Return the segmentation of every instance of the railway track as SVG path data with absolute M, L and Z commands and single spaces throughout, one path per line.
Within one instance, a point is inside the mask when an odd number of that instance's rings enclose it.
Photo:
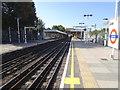
M 57 69 L 60 65 L 64 56 L 69 45 L 69 40 L 65 40 L 61 41 L 61 43 L 53 45 L 55 46 L 51 46 L 42 52 L 44 52 L 44 54 L 40 57 L 39 54 L 40 56 L 40 53 L 38 54 L 39 53 L 32 55 L 35 56 L 39 56 L 33 60 L 33 57 L 28 59 L 26 59 L 26 61 L 30 61 L 31 63 L 31 61 L 33 62 L 26 67 L 26 63 L 24 66 L 25 66 L 25 70 L 24 68 L 21 73 L 18 74 L 8 82 L 6 83 L 2 86 L 0 88 L 4 90 L 4 89 L 8 89 L 12 90 L 16 88 L 19 89 L 23 90 L 24 89 L 30 89 L 34 88 L 35 89 L 42 88 L 47 89 L 49 88 L 53 78 L 56 73 Z M 21 61 L 18 65 L 22 63 L 25 63 L 25 60 Z M 30 53 L 29 53 L 28 56 L 32 54 Z M 5 68 L 4 70 L 6 70 Z
M 4 55 L 2 56 L 2 60 L 3 60 L 1 65 L 0 65 L 0 67 L 2 67 L 2 69 L 4 69 L 4 67 L 7 67 L 10 66 L 12 63 L 14 64 L 15 63 L 19 61 L 22 59 L 26 58 L 27 57 L 34 54 L 40 52 L 40 50 L 43 50 L 46 49 L 46 47 L 51 46 L 51 44 L 54 44 L 54 43 L 52 43 L 48 45 L 48 44 L 46 44 L 39 47 L 39 46 L 38 47 L 33 47 L 26 49 L 16 54 L 16 53 L 15 54 L 11 54 L 12 55 L 8 54 L 8 55 Z M 23 52 L 23 51 L 27 53 L 23 53 L 24 54 L 18 57 L 16 57 L 14 58 L 14 55 L 16 55 Z M 11 58 L 10 56 L 12 56 L 13 59 L 8 59 Z M 7 57 L 8 60 L 6 61 L 6 58 L 5 57 Z M 32 48 L 32 50 L 27 50 Z M 15 51 L 16 52 L 16 51 Z M 5 59 L 4 58 L 5 58 Z
M 54 78 L 57 72 L 57 71 L 61 64 L 64 56 L 66 52 L 66 50 L 69 48 L 67 46 L 63 48 L 65 50 L 61 51 L 63 50 L 59 51 L 63 53 L 59 53 L 60 55 L 61 56 L 57 57 L 55 62 L 54 63 L 53 67 L 49 68 L 52 70 L 48 70 L 47 73 L 46 75 L 45 73 L 43 80 L 42 78 L 41 82 L 37 82 L 40 84 L 36 84 L 38 85 L 34 88 L 37 89 L 41 88 L 46 90 L 50 88 L 51 88 L 52 82 L 52 81 Z M 31 87 L 31 89 L 32 89 L 32 88 Z
M 14 59 L 2 64 L 1 66 L 3 66 L 2 70 L 3 69 L 1 73 L 0 71 L 0 75 L 2 75 L 3 85 L 5 83 L 18 74 L 22 72 L 21 71 L 27 67 L 28 66 L 32 64 L 30 63 L 34 63 L 38 57 L 39 58 L 45 56 L 45 54 L 51 50 L 53 50 L 51 49 L 55 46 L 53 45 L 58 45 L 59 43 L 52 42 L 54 43 L 50 44 L 50 47 L 49 45 L 45 45 L 44 49 L 42 46 L 41 48 L 43 48 L 43 50 L 39 51 L 41 49 L 37 48 L 37 53 L 36 51 L 28 53 L 28 54 L 22 56 L 15 59 Z M 29 55 L 31 54 L 29 53 L 35 53 L 33 54 Z M 34 48 L 33 50 L 35 50 Z
M 31 53 L 33 52 L 31 52 L 16 59 L 14 59 L 8 62 L 1 65 L 2 69 L 2 72 L 0 72 L 0 75 L 2 75 L 2 78 L 6 77 L 6 76 L 11 74 L 17 71 L 18 70 L 19 70 L 26 65 L 32 62 L 37 58 L 41 56 L 43 56 L 41 55 L 48 51 L 52 48 L 54 47 L 52 46 L 50 47 L 49 47 L 38 53 L 34 54 Z

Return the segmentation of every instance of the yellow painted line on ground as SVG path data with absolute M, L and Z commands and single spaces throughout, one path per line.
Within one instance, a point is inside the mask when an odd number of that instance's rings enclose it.
M 71 73 L 70 77 L 66 77 L 64 83 L 66 84 L 70 84 L 70 88 L 73 89 L 74 89 L 74 84 L 80 84 L 80 79 L 79 78 L 75 78 L 74 75 L 74 54 L 73 43 L 72 45 L 72 55 L 71 68 Z
M 99 88 L 99 87 L 92 73 L 87 64 L 83 55 L 82 54 L 81 52 L 80 54 L 80 48 L 75 48 L 77 57 L 78 58 L 79 66 L 80 70 L 83 83 L 84 88 Z
M 19 48 L 22 48 L 20 47 L 11 47 L 13 48 L 4 49 L 1 51 L 0 52 L 7 51 Z

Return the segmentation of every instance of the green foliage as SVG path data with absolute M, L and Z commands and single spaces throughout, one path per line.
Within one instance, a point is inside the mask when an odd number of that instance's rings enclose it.
M 57 25 L 53 25 L 52 30 L 58 30 L 59 29 Z
M 43 30 L 45 28 L 45 24 L 40 18 L 38 21 L 38 29 Z
M 101 32 L 99 30 L 95 30 L 92 32 L 96 35 L 97 35 Z
M 63 31 L 65 31 L 65 29 L 62 25 L 58 25 L 58 30 Z
M 95 31 L 90 31 L 89 33 L 90 37 L 94 35 L 97 35 L 101 32 L 98 30 L 93 30 Z
M 15 29 L 16 27 L 17 29 L 17 23 L 16 18 L 20 18 L 20 28 L 23 28 L 25 26 L 32 26 L 34 25 L 34 21 L 37 20 L 36 13 L 35 13 L 36 11 L 35 6 L 33 2 L 3 2 L 2 5 L 2 28 L 4 29 L 8 29 L 9 26 Z
M 46 30 L 51 30 L 51 28 L 46 28 Z
M 100 30 L 98 30 L 90 31 L 89 34 L 90 36 L 97 35 L 101 33 L 102 34 L 104 34 L 106 29 L 104 28 Z
M 99 33 L 102 38 L 104 41 L 105 35 L 105 31 L 106 29 L 104 28 L 100 30 L 98 30 L 90 31 L 89 33 L 90 37 L 94 35 L 95 35 L 95 42 L 97 42 L 97 37 Z M 107 33 L 109 29 L 107 27 L 107 31 Z
M 52 29 L 55 30 L 65 31 L 65 27 L 61 26 L 63 25 L 59 25 L 57 26 L 58 25 L 53 25 Z
M 33 23 L 36 25 L 34 25 L 36 29 L 36 30 L 40 30 L 42 33 L 45 28 L 45 23 L 40 19 L 39 19 Z
M 73 29 L 74 28 L 66 28 L 65 31 L 69 31 Z
M 40 19 L 38 19 L 38 20 L 34 22 L 34 23 L 37 31 L 38 29 L 41 35 L 42 40 L 43 38 L 43 31 L 45 28 L 45 23 Z
M 99 31 L 101 32 L 105 32 L 105 28 L 104 28 Z
M 89 33 L 90 37 L 94 35 L 94 34 L 91 30 Z

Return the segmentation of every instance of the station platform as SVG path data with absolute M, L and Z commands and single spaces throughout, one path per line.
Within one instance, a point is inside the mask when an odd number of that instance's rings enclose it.
M 112 50 L 113 49 L 109 47 L 105 47 L 101 45 L 94 43 L 86 43 L 83 41 L 78 40 L 80 39 L 76 39 L 72 38 L 71 44 L 69 50 L 68 56 L 67 57 L 66 64 L 64 69 L 64 73 L 63 73 L 61 81 L 60 88 L 118 88 L 118 50 L 115 50 L 114 55 L 114 59 L 111 59 L 109 55 L 111 54 Z
M 0 44 L 0 54 L 4 54 L 5 53 L 10 52 L 21 49 L 28 47 L 34 46 L 40 44 L 52 41 L 56 40 L 58 39 L 47 39 L 43 40 L 38 40 L 30 41 L 27 43 L 19 43 L 5 44 Z

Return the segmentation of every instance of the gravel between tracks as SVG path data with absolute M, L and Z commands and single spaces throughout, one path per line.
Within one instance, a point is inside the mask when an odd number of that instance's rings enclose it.
M 66 62 L 66 57 L 67 59 L 68 50 L 64 57 L 61 65 L 60 68 L 59 68 L 57 73 L 55 77 L 51 86 L 52 89 L 59 89 L 61 81 L 62 76 Z

